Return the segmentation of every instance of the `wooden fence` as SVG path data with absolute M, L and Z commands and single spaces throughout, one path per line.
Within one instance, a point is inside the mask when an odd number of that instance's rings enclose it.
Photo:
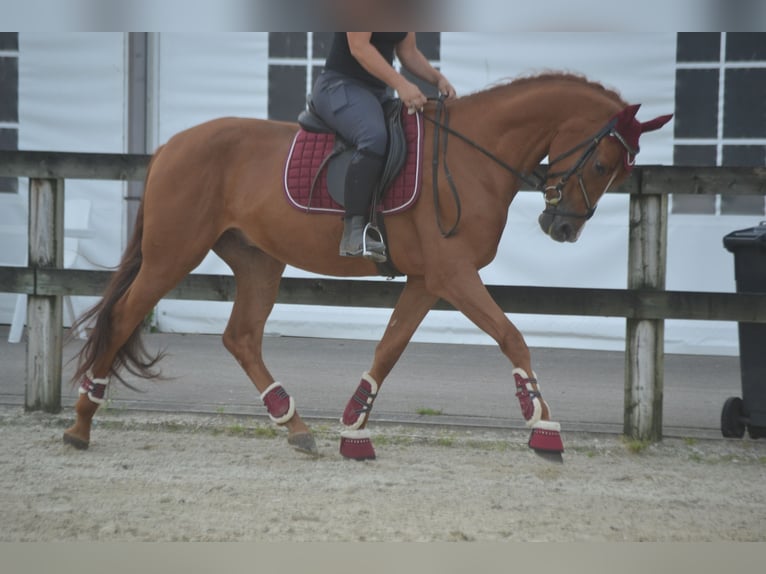
M 628 289 L 557 288 L 491 285 L 487 287 L 504 312 L 519 313 L 625 317 L 626 325 L 624 435 L 641 440 L 661 440 L 664 361 L 664 319 L 681 319 L 766 322 L 766 293 L 733 293 L 665 291 L 668 194 L 737 194 L 766 196 L 766 168 L 703 168 L 648 166 L 636 168 L 630 180 L 611 193 L 630 193 Z M 65 179 L 138 180 L 144 179 L 149 156 L 141 155 L 0 151 L 0 176 L 29 178 L 29 255 L 27 267 L 0 267 L 0 292 L 28 294 L 27 377 L 25 395 L 25 409 L 58 412 L 61 407 L 62 331 L 62 297 L 70 295 L 100 295 L 111 272 L 62 269 L 64 185 Z M 392 308 L 403 286 L 398 282 L 283 278 L 278 299 L 279 303 Z M 234 293 L 233 276 L 190 275 L 165 297 L 173 299 L 232 301 Z M 439 302 L 435 309 L 452 309 L 446 302 Z

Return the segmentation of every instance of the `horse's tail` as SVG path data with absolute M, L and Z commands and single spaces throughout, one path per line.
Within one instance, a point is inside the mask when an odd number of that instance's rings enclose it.
M 92 368 L 98 358 L 110 349 L 113 327 L 113 315 L 114 307 L 127 291 L 135 279 L 141 267 L 143 257 L 142 250 L 144 202 L 142 197 L 137 213 L 133 234 L 123 254 L 120 264 L 111 278 L 100 301 L 76 320 L 72 326 L 70 333 L 78 332 L 95 319 L 95 323 L 79 353 L 75 357 L 78 366 L 71 380 L 76 384 Z M 161 352 L 152 355 L 145 347 L 141 337 L 145 322 L 141 322 L 117 352 L 109 373 L 128 387 L 132 387 L 124 381 L 119 372 L 123 368 L 137 377 L 149 379 L 159 378 L 160 374 L 153 368 L 165 354 Z M 148 165 L 146 179 L 148 181 L 150 170 L 162 147 L 156 150 Z

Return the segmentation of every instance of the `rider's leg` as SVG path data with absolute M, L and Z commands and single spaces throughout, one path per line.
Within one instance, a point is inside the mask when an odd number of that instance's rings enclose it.
M 312 100 L 315 109 L 322 119 L 357 149 L 348 169 L 345 182 L 344 199 L 345 206 L 344 231 L 339 250 L 342 256 L 365 256 L 376 261 L 386 261 L 385 247 L 376 234 L 363 234 L 369 218 L 371 200 L 378 187 L 388 143 L 388 134 L 381 102 L 387 97 L 385 90 L 374 90 L 338 73 L 325 71 L 317 81 Z
M 345 209 L 344 222 L 344 229 L 339 250 L 341 256 L 364 256 L 375 261 L 384 262 L 386 258 L 384 245 L 375 234 L 365 234 L 364 232 L 368 219 L 371 201 L 378 184 L 384 161 L 382 156 L 363 150 L 359 150 L 354 154 L 347 171 L 344 194 Z

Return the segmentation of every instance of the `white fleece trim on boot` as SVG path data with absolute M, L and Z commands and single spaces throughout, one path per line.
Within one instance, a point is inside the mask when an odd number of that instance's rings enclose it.
M 371 438 L 371 432 L 367 429 L 360 429 L 356 430 L 352 429 L 347 429 L 340 432 L 342 438 L 350 439 L 355 440 L 362 440 Z
M 357 420 L 351 425 L 345 425 L 343 422 L 343 417 L 341 417 L 340 421 L 346 429 L 354 430 L 357 429 L 365 423 L 369 416 L 370 410 L 358 416 Z M 371 389 L 370 391 L 372 395 L 377 395 L 379 388 L 378 384 L 368 371 L 365 371 L 362 375 L 362 379 L 370 384 Z M 366 399 L 367 405 L 371 405 L 376 397 L 372 396 Z
M 530 378 L 524 369 L 517 367 L 512 370 L 512 374 L 520 374 L 524 379 L 528 379 Z M 537 375 L 533 370 L 531 378 L 536 379 L 537 379 Z M 539 384 L 538 387 L 539 389 Z
M 80 385 L 78 389 L 78 394 L 82 395 L 87 393 L 88 399 L 94 403 L 100 405 L 104 404 L 107 400 L 109 385 L 109 378 L 95 378 L 90 371 L 87 371 L 85 376 L 91 383 L 105 386 L 104 397 L 102 398 L 95 397 L 92 393 L 85 389 Z
M 282 416 L 278 418 L 275 417 L 267 410 L 270 420 L 277 425 L 281 425 L 289 421 L 294 416 L 296 408 L 295 407 L 295 402 L 292 396 L 288 394 L 289 402 L 288 411 Z M 263 400 L 266 395 L 277 387 L 283 387 L 280 382 L 275 381 L 260 395 L 260 399 Z
M 532 416 L 525 424 L 527 428 L 531 428 L 541 420 L 543 409 L 542 405 L 544 402 L 548 409 L 548 413 L 551 417 L 551 410 L 548 404 L 541 398 L 536 397 L 532 399 L 534 411 Z M 522 378 L 526 379 L 530 378 L 524 369 L 516 367 L 512 370 L 512 374 L 519 374 Z M 526 383 L 527 389 L 530 393 L 533 389 L 531 387 L 531 383 Z M 533 370 L 531 379 L 532 378 L 537 381 L 537 375 Z M 541 393 L 541 388 L 538 381 L 536 383 L 538 391 Z
M 537 429 L 558 432 L 561 430 L 560 423 L 552 421 L 546 420 L 540 420 L 533 425 L 532 429 Z
M 264 397 L 270 392 L 276 388 L 278 387 L 282 387 L 281 383 L 275 381 L 267 387 L 267 388 L 264 392 L 260 394 L 260 398 L 263 402 Z
M 365 371 L 362 375 L 362 379 L 368 382 L 371 386 L 371 394 L 377 395 L 379 388 L 378 384 L 368 371 Z M 368 399 L 368 403 L 373 401 L 372 399 Z

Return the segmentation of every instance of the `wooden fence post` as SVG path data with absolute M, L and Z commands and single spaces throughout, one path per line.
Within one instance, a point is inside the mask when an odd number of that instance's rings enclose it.
M 25 411 L 42 410 L 52 413 L 61 411 L 61 389 L 63 336 L 62 317 L 62 296 L 40 296 L 36 294 L 28 295 L 27 316 L 28 339 L 27 348 L 27 374 L 25 390 Z M 42 268 L 61 268 L 63 264 L 64 212 L 64 179 L 31 179 L 29 181 L 29 239 L 28 266 L 36 270 Z
M 662 425 L 664 370 L 664 319 L 626 319 L 626 321 L 624 433 L 627 437 L 639 440 L 658 441 L 662 439 Z M 640 192 L 631 196 L 630 203 L 629 230 L 628 289 L 665 290 L 668 202 L 666 194 L 654 195 L 645 195 Z

